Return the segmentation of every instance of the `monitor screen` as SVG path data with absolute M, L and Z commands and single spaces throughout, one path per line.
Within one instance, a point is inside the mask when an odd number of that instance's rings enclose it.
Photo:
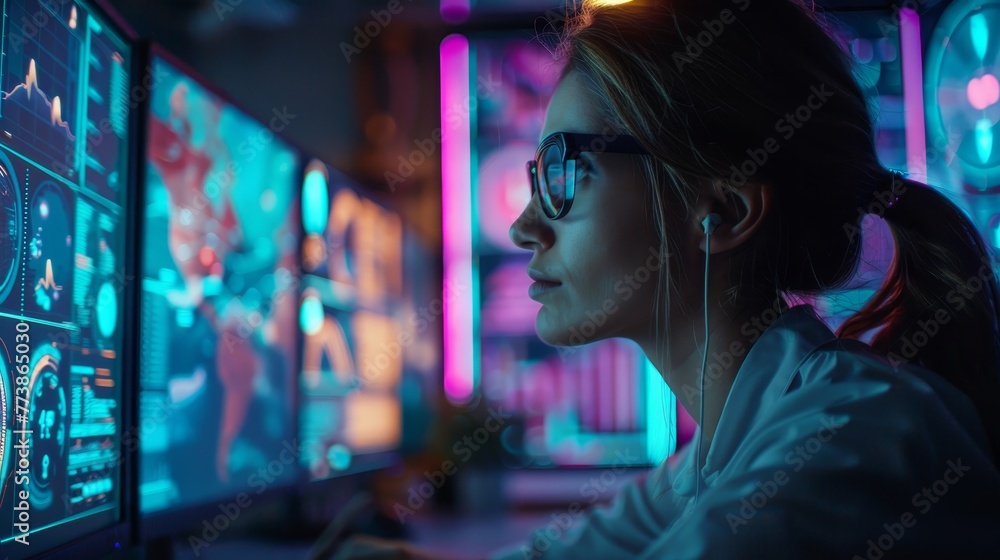
M 373 465 L 366 459 L 398 447 L 402 433 L 400 389 L 404 366 L 404 351 L 413 345 L 412 329 L 420 324 L 403 322 L 403 225 L 401 217 L 373 201 L 342 175 L 317 160 L 306 167 L 302 191 L 302 223 L 305 234 L 302 253 L 303 275 L 299 320 L 303 336 L 301 377 L 300 436 L 303 446 L 301 461 L 314 481 Z
M 930 34 L 924 55 L 924 96 L 927 135 L 926 160 L 928 183 L 951 195 L 953 200 L 967 212 L 989 244 L 996 249 L 1000 247 L 1000 122 L 1000 43 L 1000 5 L 994 2 L 977 2 L 969 0 L 958 0 L 936 6 L 938 14 L 921 12 L 923 24 Z
M 143 514 L 200 505 L 246 492 L 250 497 L 295 481 L 298 447 L 294 431 L 294 373 L 297 367 L 295 318 L 298 287 L 298 162 L 296 153 L 270 129 L 241 112 L 160 56 L 154 56 L 150 69 L 153 80 L 149 111 L 145 179 L 145 207 L 142 212 L 143 234 L 139 418 L 141 458 L 140 507 Z
M 34 555 L 113 524 L 120 519 L 121 487 L 122 365 L 124 292 L 131 279 L 124 273 L 126 199 L 128 188 L 129 111 L 137 105 L 130 98 L 131 49 L 128 42 L 87 2 L 4 1 L 0 63 L 0 333 L 0 549 L 13 558 Z

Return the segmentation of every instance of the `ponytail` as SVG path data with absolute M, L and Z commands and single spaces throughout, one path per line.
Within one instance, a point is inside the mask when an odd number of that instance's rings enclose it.
M 891 361 L 912 363 L 937 373 L 966 394 L 972 400 L 987 433 L 994 464 L 1000 464 L 1000 306 L 998 283 L 995 272 L 993 252 L 969 218 L 951 201 L 931 187 L 893 175 L 894 192 L 900 193 L 884 210 L 884 217 L 893 235 L 896 253 L 882 286 L 862 309 L 838 328 L 838 337 L 858 338 L 884 324 L 871 341 L 872 347 L 888 355 Z

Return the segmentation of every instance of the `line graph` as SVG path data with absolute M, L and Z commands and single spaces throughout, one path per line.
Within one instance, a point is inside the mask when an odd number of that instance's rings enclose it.
M 46 289 L 57 291 L 62 291 L 62 286 L 56 284 L 52 269 L 52 263 L 51 259 L 46 259 L 45 271 L 45 276 L 41 279 L 40 279 L 36 285 L 35 290 Z
M 58 95 L 50 99 L 46 93 L 39 87 L 35 59 L 30 59 L 28 71 L 23 83 L 17 84 L 11 92 L 3 94 L 3 100 L 12 99 L 24 106 L 30 106 L 33 92 L 37 100 L 43 102 L 48 111 L 50 123 L 54 127 L 63 129 L 69 142 L 75 140 L 75 136 L 70 129 L 70 125 L 62 118 L 62 102 Z M 22 101 L 19 96 L 23 96 L 27 101 Z
M 7 20 L 4 28 L 2 65 L 0 69 L 0 132 L 6 146 L 26 158 L 71 180 L 79 179 L 77 145 L 83 138 L 82 114 L 79 101 L 82 90 L 80 67 L 86 26 L 71 27 L 71 3 L 61 7 L 30 0 L 21 2 L 7 3 Z M 31 29 L 35 34 L 27 34 L 23 24 L 41 10 L 51 11 L 54 7 L 60 14 L 53 13 L 48 24 Z M 32 36 L 33 40 L 24 42 L 25 36 Z

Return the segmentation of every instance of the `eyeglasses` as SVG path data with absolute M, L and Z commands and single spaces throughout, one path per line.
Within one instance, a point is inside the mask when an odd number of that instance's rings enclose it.
M 565 133 L 559 132 L 546 137 L 537 149 L 535 159 L 526 163 L 531 187 L 531 196 L 539 193 L 542 207 L 546 216 L 553 220 L 567 216 L 575 196 L 577 167 L 577 160 L 581 152 L 634 154 L 639 155 L 650 155 L 633 136 L 615 135 L 609 138 L 605 135 Z

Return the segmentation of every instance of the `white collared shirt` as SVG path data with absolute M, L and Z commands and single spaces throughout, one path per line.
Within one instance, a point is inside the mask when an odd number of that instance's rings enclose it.
M 862 342 L 838 339 L 808 305 L 790 308 L 763 332 L 738 370 L 702 470 L 703 486 L 695 504 L 694 454 L 689 444 L 670 464 L 665 463 L 624 488 L 610 505 L 593 510 L 574 528 L 553 539 L 553 530 L 491 557 L 495 560 L 545 559 L 778 558 L 1000 558 L 1000 472 L 991 463 L 986 433 L 970 399 L 936 374 L 910 364 L 894 364 Z

